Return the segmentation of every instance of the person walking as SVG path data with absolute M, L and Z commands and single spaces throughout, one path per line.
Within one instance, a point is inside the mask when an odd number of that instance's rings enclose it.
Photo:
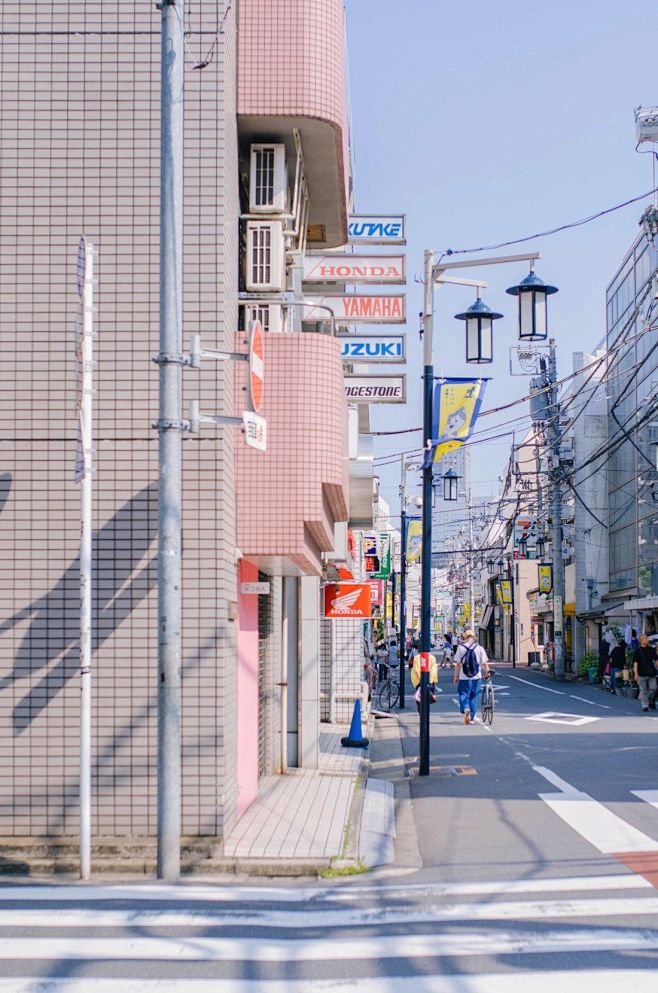
M 475 633 L 469 629 L 464 632 L 464 642 L 457 649 L 455 657 L 454 681 L 458 689 L 460 711 L 464 716 L 464 723 L 468 725 L 475 721 L 481 686 L 482 675 L 488 676 L 489 672 L 488 657 L 483 647 L 476 642 Z
M 417 708 L 420 713 L 420 695 L 421 669 L 421 656 L 418 652 L 413 658 L 410 676 L 413 688 L 416 690 L 415 697 Z M 436 687 L 438 683 L 438 673 L 436 659 L 435 655 L 430 653 L 429 660 L 429 695 L 430 703 L 436 703 Z
M 623 640 L 613 648 L 610 657 L 607 667 L 609 671 L 611 690 L 611 694 L 616 694 L 616 675 L 626 667 L 626 642 Z
M 656 710 L 656 693 L 658 685 L 657 677 L 658 673 L 656 662 L 658 655 L 655 648 L 650 643 L 646 633 L 639 636 L 639 646 L 633 653 L 634 678 L 640 689 L 639 697 L 642 710 L 646 713 L 649 709 Z

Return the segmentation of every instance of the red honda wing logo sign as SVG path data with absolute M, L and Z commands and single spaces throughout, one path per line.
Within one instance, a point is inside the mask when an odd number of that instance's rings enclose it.
M 369 584 L 338 583 L 340 584 L 327 584 L 324 588 L 324 618 L 340 619 L 369 618 L 371 614 L 371 592 Z

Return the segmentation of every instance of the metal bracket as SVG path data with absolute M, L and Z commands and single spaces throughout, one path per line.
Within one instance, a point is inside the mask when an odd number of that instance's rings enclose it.
M 200 412 L 200 404 L 198 400 L 191 400 L 189 408 L 190 412 L 190 420 L 185 423 L 189 424 L 188 430 L 192 433 L 198 433 L 200 429 L 200 423 L 206 423 L 213 424 L 217 426 L 238 426 L 243 427 L 243 419 L 233 416 L 204 414 Z
M 191 350 L 188 356 L 185 357 L 185 364 L 195 369 L 199 369 L 201 365 L 201 358 L 209 358 L 217 360 L 225 360 L 243 362 L 248 362 L 249 358 L 248 354 L 229 351 L 202 348 L 200 335 L 196 334 L 191 337 Z
M 152 361 L 158 365 L 171 364 L 185 365 L 189 364 L 189 356 L 186 356 L 181 353 L 160 353 L 153 357 Z
M 159 431 L 168 430 L 192 431 L 190 420 L 176 419 L 160 419 L 152 422 L 152 427 Z

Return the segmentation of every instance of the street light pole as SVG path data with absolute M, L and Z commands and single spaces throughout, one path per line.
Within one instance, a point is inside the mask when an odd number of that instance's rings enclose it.
M 421 579 L 421 659 L 419 761 L 419 776 L 429 775 L 429 668 L 431 605 L 432 486 L 432 410 L 434 378 L 432 360 L 433 328 L 433 294 L 435 282 L 471 285 L 481 288 L 486 285 L 482 281 L 446 276 L 446 272 L 460 268 L 479 267 L 519 261 L 533 261 L 539 258 L 539 253 L 527 253 L 519 255 L 481 258 L 457 262 L 434 262 L 434 253 L 430 250 L 425 250 L 424 257 L 423 358 L 424 366 L 423 419 L 423 445 L 426 456 L 423 469 L 423 483 Z M 496 317 L 501 315 L 494 315 L 486 308 L 489 317 Z
M 433 375 L 432 355 L 434 259 L 432 251 L 426 251 L 424 257 L 424 303 L 423 326 L 424 377 L 423 422 L 423 442 L 426 452 L 423 469 L 422 496 L 421 622 L 421 660 L 419 759 L 419 776 L 429 775 L 429 749 L 430 743 L 429 720 L 429 664 L 431 609 L 432 499 L 432 484 L 433 468 L 431 442 L 432 438 L 432 413 Z
M 401 481 L 400 490 L 401 512 L 401 543 L 400 566 L 400 592 L 399 627 L 399 710 L 405 709 L 405 675 L 406 659 L 405 655 L 406 637 L 406 548 L 407 544 L 406 523 L 406 471 L 405 456 L 401 455 Z

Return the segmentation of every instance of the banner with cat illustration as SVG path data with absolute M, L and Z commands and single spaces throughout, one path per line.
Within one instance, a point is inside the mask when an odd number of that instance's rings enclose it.
M 436 380 L 434 384 L 432 414 L 432 432 L 431 447 L 426 448 L 425 459 L 426 466 L 431 461 L 436 462 L 442 457 L 458 448 L 470 438 L 478 416 L 484 395 L 487 379 L 459 378 L 442 378 Z

